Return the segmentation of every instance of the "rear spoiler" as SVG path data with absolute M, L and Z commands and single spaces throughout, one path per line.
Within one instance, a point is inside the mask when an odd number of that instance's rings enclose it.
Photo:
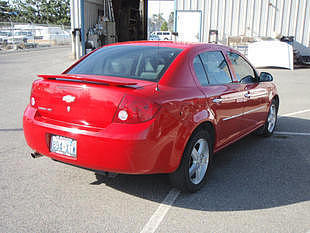
M 38 75 L 38 77 L 48 80 L 56 80 L 56 79 L 60 80 L 71 81 L 70 80 L 82 82 L 87 82 L 100 84 L 104 84 L 114 86 L 128 86 L 135 85 L 138 83 L 134 81 L 130 81 L 125 80 L 122 78 L 105 76 L 93 75 L 77 75 L 65 74 L 61 74 L 59 75 Z

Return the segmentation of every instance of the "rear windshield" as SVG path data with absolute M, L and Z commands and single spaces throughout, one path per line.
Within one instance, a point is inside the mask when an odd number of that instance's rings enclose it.
M 67 74 L 80 74 L 95 75 L 112 76 L 144 80 L 155 81 L 159 81 L 172 62 L 182 50 L 180 49 L 164 47 L 143 46 L 129 45 L 119 45 L 115 46 L 108 46 L 98 50 L 79 63 L 70 70 Z

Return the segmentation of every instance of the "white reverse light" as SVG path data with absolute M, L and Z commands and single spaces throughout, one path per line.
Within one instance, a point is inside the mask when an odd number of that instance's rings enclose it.
M 123 121 L 127 120 L 128 116 L 128 115 L 127 111 L 123 110 L 121 110 L 118 114 L 118 118 Z
M 34 106 L 35 104 L 35 98 L 33 97 L 31 97 L 31 105 Z

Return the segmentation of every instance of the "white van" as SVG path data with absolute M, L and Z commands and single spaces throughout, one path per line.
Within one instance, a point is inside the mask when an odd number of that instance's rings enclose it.
M 172 40 L 172 33 L 169 31 L 155 31 L 150 34 L 152 35 L 156 35 L 158 36 L 160 40 Z

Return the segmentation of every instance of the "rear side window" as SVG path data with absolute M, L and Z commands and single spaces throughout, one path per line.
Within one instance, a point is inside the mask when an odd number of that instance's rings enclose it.
M 249 64 L 246 60 L 236 53 L 228 52 L 228 56 L 231 62 L 238 80 L 239 81 L 242 83 L 249 83 L 256 82 L 256 76 L 254 70 Z
M 231 83 L 232 81 L 228 66 L 225 59 L 223 55 L 220 51 L 210 51 L 200 54 L 201 58 L 204 66 L 207 73 L 207 76 L 210 84 L 224 84 Z
M 120 77 L 154 81 L 159 81 L 162 76 L 176 57 L 182 50 L 180 49 L 164 47 L 143 46 L 131 45 L 120 45 L 116 46 L 107 46 L 95 52 L 79 63 L 70 70 L 67 74 L 79 74 L 96 75 Z
M 193 64 L 194 69 L 196 74 L 196 76 L 198 79 L 201 85 L 204 86 L 208 84 L 207 76 L 200 58 L 198 57 L 200 56 L 196 56 L 194 59 Z

